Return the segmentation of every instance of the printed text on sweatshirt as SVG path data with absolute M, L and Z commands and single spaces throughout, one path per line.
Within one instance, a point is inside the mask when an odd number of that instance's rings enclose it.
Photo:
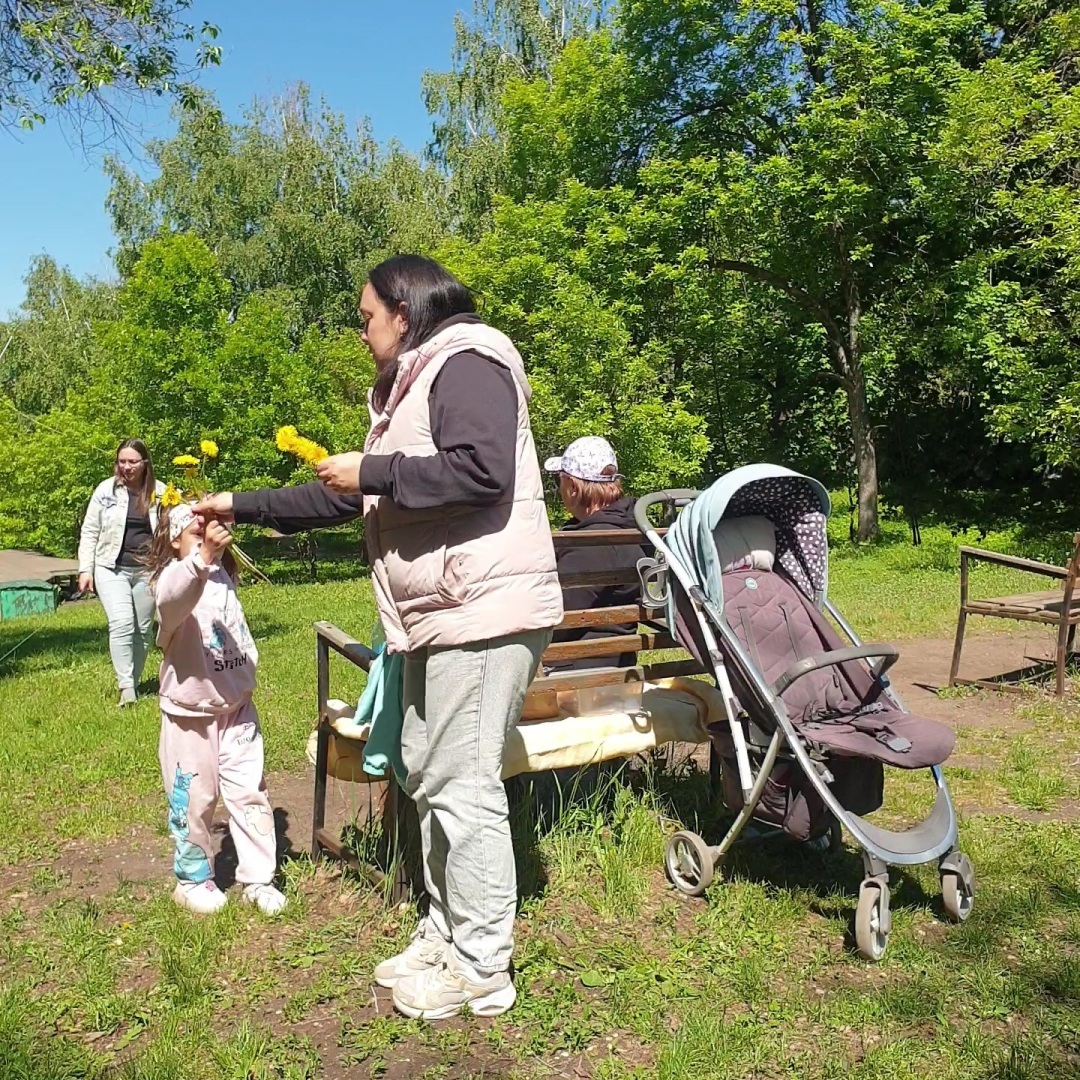
M 197 549 L 185 559 L 173 562 L 163 570 L 154 587 L 159 624 L 158 643 L 163 652 L 160 679 L 160 705 L 164 712 L 181 716 L 213 715 L 234 710 L 249 701 L 254 690 L 258 653 L 249 630 L 233 581 L 219 564 L 206 565 Z

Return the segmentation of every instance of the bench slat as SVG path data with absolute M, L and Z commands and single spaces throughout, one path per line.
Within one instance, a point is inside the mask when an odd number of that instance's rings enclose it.
M 559 579 L 560 585 L 564 589 L 593 586 L 600 586 L 638 584 L 640 580 L 636 568 L 627 568 L 622 570 L 600 571 L 590 571 L 561 575 Z
M 627 605 L 566 611 L 558 629 L 569 629 L 627 623 L 636 624 L 646 620 L 650 616 L 640 604 Z
M 660 650 L 680 648 L 679 642 L 666 633 L 646 632 L 641 634 L 608 636 L 581 641 L 564 642 L 550 645 L 543 655 L 543 661 L 549 662 L 566 661 L 647 650 Z
M 532 681 L 526 699 L 552 691 L 560 693 L 570 691 L 644 680 L 646 669 L 642 666 L 622 668 L 597 668 L 579 671 L 556 672 L 549 676 L 540 677 Z
M 574 548 L 597 546 L 650 546 L 645 535 L 633 529 L 557 531 L 551 534 L 556 551 Z M 667 529 L 659 529 L 658 535 L 665 536 Z
M 539 696 L 549 692 L 566 692 L 578 689 L 585 689 L 636 681 L 651 681 L 682 676 L 708 674 L 691 656 L 683 659 L 623 668 L 595 668 L 578 671 L 556 672 L 550 675 L 536 678 L 530 685 L 528 696 Z

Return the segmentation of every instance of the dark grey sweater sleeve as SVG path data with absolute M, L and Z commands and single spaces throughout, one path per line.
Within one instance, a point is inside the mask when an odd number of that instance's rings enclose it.
M 427 509 L 450 505 L 484 506 L 499 503 L 513 490 L 516 468 L 517 434 L 517 394 L 512 373 L 504 366 L 470 351 L 451 356 L 439 373 L 429 395 L 430 424 L 437 454 L 429 456 L 407 456 L 399 452 L 388 455 L 365 454 L 359 473 L 362 493 L 389 496 L 397 505 L 411 509 Z
M 294 487 L 268 488 L 233 494 L 233 511 L 236 522 L 243 524 L 258 524 L 288 534 L 342 524 L 355 519 L 362 515 L 362 498 L 359 494 L 349 495 L 337 494 L 318 480 Z

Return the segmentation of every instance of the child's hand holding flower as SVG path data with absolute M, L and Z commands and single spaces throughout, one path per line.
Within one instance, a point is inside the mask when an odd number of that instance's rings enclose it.
M 211 520 L 206 523 L 201 548 L 201 552 L 204 562 L 210 564 L 216 562 L 222 553 L 233 541 L 232 535 L 226 527 L 218 521 Z
M 315 467 L 319 480 L 331 489 L 340 494 L 355 494 L 360 492 L 360 468 L 364 456 L 362 452 L 355 451 L 330 456 L 319 462 Z

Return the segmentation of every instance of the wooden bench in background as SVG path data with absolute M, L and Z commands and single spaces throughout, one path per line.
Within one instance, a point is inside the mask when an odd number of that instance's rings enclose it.
M 1080 596 L 1076 595 L 1077 578 L 1080 573 L 1080 532 L 1074 535 L 1074 551 L 1065 568 L 1024 558 L 967 547 L 960 547 L 960 607 L 949 681 L 949 685 L 969 685 L 1014 691 L 1021 687 L 1001 681 L 960 679 L 958 674 L 968 614 L 1039 623 L 1057 627 L 1055 662 L 1057 698 L 1064 696 L 1067 656 L 1073 651 L 1076 627 L 1080 620 Z M 971 599 L 969 591 L 969 564 L 974 560 L 1060 579 L 1061 585 L 1057 588 L 1040 592 L 985 599 Z
M 551 644 L 542 657 L 542 667 L 549 663 L 651 651 L 680 650 L 681 656 L 652 663 L 639 663 L 629 667 L 560 672 L 535 678 L 527 694 L 521 724 L 553 714 L 556 695 L 570 691 L 703 674 L 703 668 L 671 637 L 662 612 L 635 604 L 565 612 L 560 629 L 599 628 L 637 622 L 640 632 L 630 635 L 615 634 L 578 641 Z M 360 865 L 358 859 L 325 823 L 330 739 L 335 738 L 330 720 L 330 657 L 333 652 L 366 671 L 374 657 L 372 650 L 328 622 L 315 623 L 317 642 L 318 698 L 318 734 L 315 764 L 313 824 L 311 854 L 314 862 L 326 854 L 347 862 L 380 885 L 384 879 L 381 872 Z M 557 550 L 588 546 L 641 546 L 643 535 L 633 530 L 593 530 L 554 533 L 553 538 Z M 398 829 L 407 798 L 399 789 L 390 770 L 387 778 L 370 777 L 370 781 L 387 784 L 382 812 L 383 833 L 391 846 L 403 841 Z M 638 583 L 637 570 L 631 569 L 568 574 L 559 579 L 564 588 Z M 396 891 L 400 892 L 405 882 L 398 880 Z

